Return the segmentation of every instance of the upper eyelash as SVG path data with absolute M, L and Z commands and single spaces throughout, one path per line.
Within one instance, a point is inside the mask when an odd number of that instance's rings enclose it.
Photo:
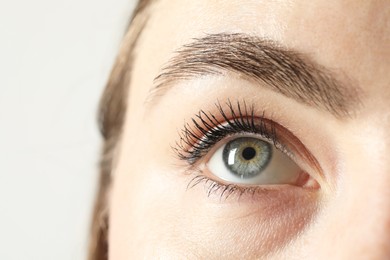
M 207 113 L 202 109 L 195 117 L 191 119 L 193 127 L 187 122 L 180 133 L 180 140 L 173 149 L 181 160 L 187 161 L 190 165 L 194 165 L 201 158 L 208 153 L 211 148 L 221 140 L 227 136 L 239 133 L 250 133 L 257 134 L 271 142 L 279 149 L 285 150 L 284 146 L 278 142 L 278 140 L 275 128 L 275 123 L 265 118 L 265 112 L 259 117 L 254 115 L 255 110 L 253 104 L 249 107 L 244 100 L 243 106 L 238 100 L 235 107 L 229 99 L 226 105 L 229 112 L 226 112 L 220 102 L 215 103 L 221 120 L 210 112 Z

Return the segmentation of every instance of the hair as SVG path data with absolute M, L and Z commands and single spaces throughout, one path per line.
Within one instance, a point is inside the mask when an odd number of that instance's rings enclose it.
M 108 196 L 112 179 L 112 173 L 115 166 L 115 153 L 119 145 L 124 122 L 127 104 L 127 96 L 130 85 L 131 71 L 134 59 L 136 54 L 135 49 L 139 38 L 147 21 L 149 8 L 152 0 L 139 0 L 133 12 L 128 28 L 121 45 L 116 61 L 114 65 L 102 96 L 99 107 L 98 119 L 100 131 L 103 138 L 103 144 L 100 162 L 100 174 L 96 199 L 94 208 L 90 233 L 89 250 L 88 260 L 101 260 L 108 259 L 108 245 L 109 213 Z

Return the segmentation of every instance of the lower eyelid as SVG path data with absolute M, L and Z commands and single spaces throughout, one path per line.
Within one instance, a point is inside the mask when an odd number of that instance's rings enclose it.
M 276 199 L 285 196 L 296 196 L 299 194 L 306 196 L 314 196 L 317 194 L 318 188 L 306 188 L 288 184 L 276 185 L 266 185 L 262 186 L 248 185 L 240 185 L 223 183 L 210 178 L 199 172 L 194 178 L 193 176 L 187 186 L 187 191 L 198 187 L 202 187 L 207 197 L 213 200 L 217 203 L 233 203 L 246 201 L 251 203 L 256 202 L 268 203 L 271 201 L 274 203 L 279 203 Z

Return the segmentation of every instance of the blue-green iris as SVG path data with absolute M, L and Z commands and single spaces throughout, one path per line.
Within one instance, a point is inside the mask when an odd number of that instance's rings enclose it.
M 259 139 L 250 137 L 242 137 L 233 140 L 226 144 L 223 151 L 223 160 L 227 168 L 235 175 L 242 179 L 246 179 L 255 177 L 259 175 L 267 166 L 271 160 L 272 156 L 272 147 L 269 143 Z

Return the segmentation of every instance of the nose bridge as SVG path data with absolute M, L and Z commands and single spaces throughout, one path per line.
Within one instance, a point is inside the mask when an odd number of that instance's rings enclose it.
M 385 178 L 381 178 L 374 170 L 367 174 L 368 178 L 365 182 L 363 178 L 355 178 L 351 181 L 348 177 L 343 181 L 345 186 L 341 187 L 336 199 L 334 198 L 326 210 L 326 218 L 321 220 L 325 226 L 321 229 L 323 234 L 318 234 L 321 241 L 319 245 L 320 250 L 316 250 L 319 255 L 327 256 L 323 259 L 390 259 L 390 197 L 388 179 L 387 177 L 387 184 L 383 183 Z
M 351 188 L 349 193 L 346 193 L 348 204 L 350 204 L 345 206 L 351 210 L 346 214 L 346 220 L 350 220 L 350 226 L 351 232 L 358 240 L 361 253 L 374 256 L 378 256 L 378 259 L 390 259 L 390 191 L 389 186 L 390 176 L 384 168 L 372 167 L 370 172 L 367 170 L 365 179 L 363 178 L 355 182 L 355 186 Z
M 381 121 L 382 125 L 378 125 L 377 148 L 373 147 L 376 151 L 369 157 L 370 161 L 366 163 L 372 171 L 367 177 L 366 175 L 367 183 L 362 188 L 366 187 L 370 182 L 372 187 L 369 190 L 369 194 L 367 194 L 367 216 L 374 215 L 370 223 L 372 228 L 373 235 L 373 239 L 372 247 L 377 248 L 379 253 L 381 252 L 383 257 L 382 259 L 390 259 L 390 113 L 386 109 L 387 113 L 382 113 L 383 117 Z M 376 214 L 372 214 L 373 210 Z
M 390 176 L 390 106 L 386 106 L 377 114 L 380 114 L 379 118 L 373 122 L 373 125 L 369 126 L 377 131 L 373 131 L 376 136 L 376 142 L 373 143 L 378 147 L 373 150 L 377 152 L 375 154 L 378 160 L 378 164 L 381 168 L 382 173 L 387 177 Z M 371 140 L 375 138 L 375 135 L 370 137 Z M 388 102 L 390 105 L 390 98 Z M 373 161 L 376 158 L 372 158 Z M 390 185 L 390 183 L 386 184 Z
M 345 194 L 339 196 L 346 196 L 340 202 L 339 208 L 342 212 L 340 231 L 345 233 L 335 242 L 341 246 L 340 251 L 345 253 L 348 259 L 390 259 L 390 204 L 389 179 L 385 174 L 380 174 L 375 170 L 368 172 L 367 181 L 363 179 L 348 182 L 356 186 L 345 188 Z M 345 251 L 345 247 L 352 250 Z
M 390 259 L 390 130 L 390 125 L 383 119 L 380 126 L 373 124 L 361 128 L 363 132 L 355 145 L 351 144 L 346 161 L 346 166 L 343 172 L 340 173 L 342 176 L 337 197 L 334 199 L 335 207 L 332 212 L 334 229 L 338 230 L 339 235 L 335 237 L 333 244 L 338 250 L 338 255 L 343 259 Z

